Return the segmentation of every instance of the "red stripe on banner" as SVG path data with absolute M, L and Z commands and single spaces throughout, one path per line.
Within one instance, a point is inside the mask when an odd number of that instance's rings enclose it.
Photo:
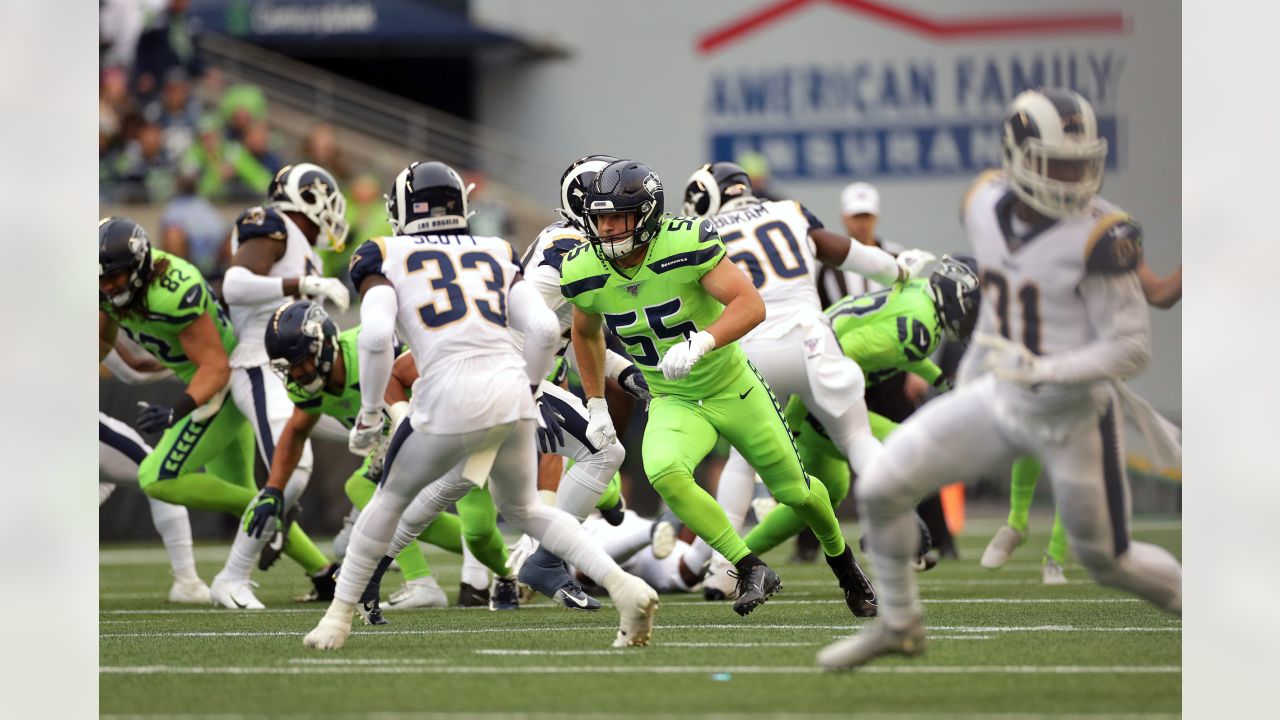
M 872 17 L 936 39 L 946 40 L 962 38 L 1061 33 L 1122 33 L 1128 31 L 1127 18 L 1119 12 L 1022 16 L 1003 16 L 937 21 L 885 4 L 868 0 L 827 0 L 837 6 Z M 698 42 L 698 52 L 708 53 L 774 22 L 810 4 L 814 0 L 783 0 L 703 35 Z

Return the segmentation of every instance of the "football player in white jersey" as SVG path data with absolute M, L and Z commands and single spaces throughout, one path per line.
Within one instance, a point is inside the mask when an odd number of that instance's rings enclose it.
M 466 192 L 458 173 L 441 162 L 413 163 L 396 178 L 387 205 L 397 236 L 366 241 L 351 259 L 351 279 L 362 295 L 362 331 L 359 343 L 362 407 L 348 443 L 354 453 L 366 454 L 374 449 L 383 425 L 383 394 L 393 363 L 392 339 L 396 331 L 409 344 L 418 367 L 408 422 L 397 427 L 384 462 L 385 479 L 355 525 L 333 600 L 326 614 L 304 640 L 305 646 L 323 649 L 341 648 L 350 631 L 353 612 L 378 562 L 383 557 L 401 514 L 424 486 L 460 465 L 463 478 L 481 485 L 488 476 L 495 504 L 504 518 L 607 587 L 622 617 L 615 646 L 648 644 L 659 599 L 653 589 L 620 568 L 590 538 L 571 515 L 542 504 L 535 493 L 535 430 L 538 413 L 532 394 L 548 370 L 559 334 L 559 323 L 533 287 L 522 282 L 513 248 L 503 239 L 468 235 Z M 509 327 L 524 334 L 524 353 L 518 352 Z
M 905 254 L 901 263 L 888 253 L 825 229 L 820 221 L 796 201 L 767 201 L 754 197 L 746 171 L 732 162 L 707 163 L 693 173 L 685 188 L 684 214 L 708 218 L 726 244 L 729 258 L 743 269 L 760 293 L 767 310 L 767 318 L 741 340 L 742 349 L 783 403 L 793 393 L 814 404 L 813 411 L 860 475 L 881 447 L 871 432 L 864 397 L 864 374 L 855 362 L 843 354 L 820 303 L 813 279 L 813 266 L 821 262 L 844 271 L 856 272 L 887 285 L 909 277 L 921 253 Z M 735 448 L 721 474 L 716 497 L 739 532 L 753 496 L 755 472 Z M 735 584 L 727 575 L 728 563 L 720 559 L 707 581 L 707 599 L 726 598 Z M 697 573 L 712 554 L 711 547 L 699 538 L 682 562 Z M 874 614 L 874 594 L 867 583 L 866 614 Z
M 239 342 L 229 358 L 232 369 L 230 391 L 235 404 L 253 427 L 260 455 L 269 468 L 276 443 L 294 409 L 282 380 L 271 370 L 264 344 L 266 324 L 275 310 L 293 297 L 310 297 L 331 302 L 342 312 L 349 306 L 349 292 L 339 279 L 322 277 L 316 248 L 342 250 L 346 239 L 345 200 L 332 174 L 317 165 L 302 163 L 283 167 L 271 182 L 266 205 L 245 210 L 236 221 L 231 240 L 231 266 L 225 274 L 222 289 Z M 211 589 L 214 603 L 226 607 L 263 607 L 253 594 L 249 576 L 254 561 L 273 538 L 282 527 L 254 536 L 237 531 L 228 564 L 214 579 Z M 309 440 L 284 492 L 286 512 L 294 507 L 309 481 L 313 459 Z M 317 587 L 314 599 L 330 599 L 334 566 L 328 566 L 311 578 Z M 278 553 L 268 553 L 261 565 L 268 566 Z
M 979 176 L 962 203 L 962 220 L 979 264 L 983 293 L 975 343 L 961 363 L 959 389 L 930 402 L 900 427 L 856 487 L 881 596 L 879 618 L 854 637 L 833 643 L 818 654 L 818 663 L 829 668 L 852 668 L 884 654 L 919 655 L 925 648 L 924 620 L 910 560 L 916 535 L 911 509 L 918 499 L 950 482 L 991 472 L 1022 455 L 1034 455 L 1045 467 L 1072 547 L 1092 577 L 1102 584 L 1126 590 L 1173 614 L 1181 616 L 1181 566 L 1167 550 L 1129 539 L 1129 490 L 1124 465 L 1122 405 L 1142 427 L 1154 412 L 1120 382 L 1143 371 L 1151 355 L 1148 312 L 1137 272 L 1142 252 L 1139 226 L 1122 211 L 1099 196 L 1107 150 L 1090 103 L 1076 93 L 1063 90 L 1031 90 L 1014 98 L 1003 127 L 1004 169 Z
M 539 448 L 542 452 L 559 454 L 574 461 L 573 466 L 561 477 L 555 496 L 555 506 L 582 521 L 593 511 L 626 456 L 622 444 L 614 443 L 598 449 L 587 437 L 588 413 L 580 398 L 546 378 L 540 384 L 535 398 L 549 427 L 538 430 Z M 561 179 L 561 206 L 558 210 L 563 219 L 544 228 L 523 256 L 521 263 L 524 280 L 539 292 L 548 307 L 558 315 L 560 334 L 555 355 L 564 357 L 571 338 L 572 306 L 560 292 L 560 268 L 566 254 L 585 240 L 581 211 L 586 189 L 599 171 L 617 158 L 601 154 L 581 158 L 568 166 Z M 528 546 L 527 538 L 520 538 L 512 563 L 519 568 L 519 581 L 548 596 L 570 609 L 593 610 L 601 606 L 575 582 L 565 563 L 541 546 L 523 559 L 517 549 Z M 642 374 L 625 356 L 606 351 L 606 376 L 616 379 L 623 388 L 643 401 L 650 397 Z M 518 349 L 524 341 L 517 336 Z

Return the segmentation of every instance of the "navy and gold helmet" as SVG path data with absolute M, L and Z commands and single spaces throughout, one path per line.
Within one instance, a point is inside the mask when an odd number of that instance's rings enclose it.
M 150 280 L 153 264 L 150 243 L 146 232 L 141 225 L 127 218 L 106 217 L 99 220 L 99 279 L 125 272 L 129 280 L 122 291 L 109 295 L 103 292 L 100 284 L 100 299 L 117 307 L 124 307 L 132 301 L 136 293 L 147 285 Z
M 943 255 L 929 277 L 930 290 L 940 322 L 948 339 L 952 341 L 966 341 L 972 333 L 976 323 L 981 296 L 976 261 L 966 256 Z
M 293 383 L 309 393 L 318 393 L 329 379 L 337 352 L 337 328 L 320 303 L 307 300 L 296 300 L 278 308 L 267 324 L 264 343 L 272 369 L 288 383 Z M 302 376 L 294 376 L 294 368 L 302 368 Z M 309 359 L 312 363 L 310 368 L 304 367 Z
M 286 212 L 296 212 L 303 215 L 316 225 L 320 232 L 316 240 L 316 247 L 327 250 L 340 251 L 344 249 L 349 229 L 346 217 L 346 201 L 334 176 L 320 166 L 310 163 L 299 163 L 282 167 L 272 180 L 268 192 L 268 206 Z
M 611 156 L 598 154 L 586 156 L 577 160 L 568 167 L 562 175 L 559 213 L 570 223 L 579 229 L 584 228 L 583 207 L 586 196 L 591 184 L 600 170 L 619 159 Z
M 723 161 L 712 163 L 706 163 L 693 173 L 686 184 L 683 211 L 685 215 L 704 217 L 716 215 L 725 205 L 737 200 L 754 196 L 747 171 L 735 163 Z
M 452 167 L 437 161 L 413 163 L 400 172 L 393 182 L 390 194 L 386 196 L 386 212 L 394 232 L 399 235 L 467 232 L 469 219 L 468 204 L 469 186 L 465 186 L 461 177 Z
M 1099 135 L 1098 123 L 1093 108 L 1083 96 L 1071 90 L 1042 88 L 1020 92 L 1007 109 L 1003 125 L 1003 164 L 1009 183 L 1020 200 L 1046 217 L 1061 218 L 1082 211 L 1101 188 L 1108 147 L 1106 139 Z
M 662 183 L 656 174 L 645 164 L 630 160 L 619 160 L 609 164 L 598 172 L 586 194 L 583 207 L 584 231 L 592 245 L 608 260 L 616 260 L 646 245 L 657 237 L 661 223 L 664 204 Z M 599 216 L 629 212 L 635 214 L 629 230 L 609 236 L 601 236 L 597 222 Z

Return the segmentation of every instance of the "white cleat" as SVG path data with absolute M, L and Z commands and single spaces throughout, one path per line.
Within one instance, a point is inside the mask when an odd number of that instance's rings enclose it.
M 624 589 L 615 595 L 613 599 L 620 616 L 619 630 L 612 647 L 648 646 L 652 640 L 653 623 L 659 604 L 658 593 L 643 580 L 629 575 Z
M 392 594 L 386 604 L 387 608 L 396 609 L 433 608 L 444 608 L 449 606 L 448 597 L 438 583 L 434 576 L 406 581 L 401 589 Z
M 875 658 L 886 655 L 902 655 L 913 657 L 923 653 L 926 646 L 926 636 L 922 617 L 916 615 L 907 626 L 899 629 L 891 628 L 884 619 L 877 619 L 868 624 L 857 635 L 834 642 L 822 649 L 817 656 L 817 663 L 827 670 L 849 669 L 863 665 Z
M 1051 557 L 1046 556 L 1042 568 L 1042 581 L 1044 585 L 1063 585 L 1068 584 L 1068 580 L 1065 576 L 1064 568 Z
M 988 569 L 997 569 L 1004 566 L 1009 560 L 1014 550 L 1025 541 L 1025 534 L 1016 530 L 1007 524 L 999 529 L 986 548 L 980 560 L 981 566 Z
M 703 594 L 705 599 L 709 601 L 726 600 L 737 600 L 737 580 L 727 573 L 735 567 L 719 554 L 714 554 L 707 573 L 703 580 Z
M 264 605 L 254 596 L 253 589 L 258 584 L 248 579 L 225 579 L 220 572 L 215 578 L 210 589 L 211 602 L 216 606 L 232 609 L 243 609 L 254 610 L 265 609 Z
M 669 521 L 661 520 L 654 524 L 651 534 L 651 549 L 654 559 L 662 560 L 670 556 L 676 546 L 677 535 L 674 527 Z
M 170 603 L 201 604 L 206 605 L 212 603 L 211 589 L 198 577 L 190 580 L 175 580 L 168 594 L 168 599 Z
M 304 647 L 323 650 L 333 650 L 342 648 L 351 631 L 351 611 L 335 613 L 332 605 L 317 626 L 304 637 Z

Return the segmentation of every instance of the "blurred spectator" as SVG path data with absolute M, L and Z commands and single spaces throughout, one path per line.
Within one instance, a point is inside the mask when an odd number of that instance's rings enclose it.
M 221 125 L 215 117 L 207 115 L 201 119 L 199 129 L 199 142 L 191 147 L 183 161 L 184 172 L 198 176 L 197 193 L 215 202 L 220 202 L 233 199 L 240 200 L 260 201 L 267 190 L 274 173 L 240 143 L 224 139 Z M 266 160 L 273 162 L 279 162 L 267 153 Z
M 468 172 L 464 177 L 464 185 L 475 184 L 468 199 L 468 209 L 474 213 L 470 220 L 469 227 L 471 234 L 479 236 L 492 236 L 510 239 L 514 229 L 511 211 L 505 204 L 485 193 L 487 180 L 482 172 Z
M 212 283 L 223 275 L 229 255 L 227 244 L 229 225 L 207 199 L 197 194 L 198 174 L 187 172 L 177 178 L 176 195 L 164 208 L 161 219 L 161 248 L 168 252 L 176 254 L 192 262 Z
M 302 158 L 306 161 L 319 165 L 329 171 L 342 186 L 351 177 L 350 169 L 343 154 L 338 146 L 335 128 L 330 123 L 318 123 L 310 128 L 303 145 L 302 152 Z
M 198 39 L 194 28 L 186 16 L 189 0 L 169 0 L 166 6 L 151 18 L 138 39 L 134 65 L 134 87 L 137 94 L 145 100 L 151 100 L 160 88 L 160 83 L 171 68 L 182 67 L 192 78 L 200 76 L 203 70 L 203 65 L 198 48 Z
M 99 0 L 100 67 L 105 68 L 115 68 L 127 70 L 133 65 L 139 39 L 146 17 L 153 14 L 163 7 L 164 0 Z
M 145 122 L 139 131 L 137 139 L 130 141 L 123 150 L 111 163 L 109 174 L 116 182 L 116 202 L 163 202 L 173 195 L 175 182 L 173 165 L 165 147 L 163 130 L 156 122 Z
M 265 194 L 273 177 L 283 165 L 277 154 L 270 149 L 270 132 L 268 124 L 264 121 L 256 121 L 249 124 L 244 133 L 242 143 L 244 148 L 265 173 L 258 172 L 255 167 L 251 175 L 245 175 L 242 171 L 241 178 L 255 187 L 261 187 L 260 192 Z
M 369 238 L 392 235 L 392 230 L 386 214 L 385 199 L 382 195 L 381 185 L 376 176 L 366 173 L 356 177 L 349 186 L 343 184 L 347 199 L 346 217 L 350 230 L 343 252 L 319 251 L 323 264 L 324 275 L 331 277 L 346 278 L 348 261 L 355 248 Z
M 771 181 L 770 167 L 767 159 L 761 152 L 747 151 L 740 154 L 735 162 L 747 172 L 755 196 L 766 200 L 776 201 L 784 199 L 783 195 L 777 192 Z
M 170 157 L 177 158 L 182 157 L 195 142 L 201 109 L 198 99 L 194 97 L 191 83 L 185 69 L 181 67 L 173 67 L 166 73 L 160 98 L 148 107 L 148 115 L 155 114 L 156 120 L 164 130 L 165 144 Z
M 229 87 L 222 98 L 219 109 L 225 127 L 227 139 L 241 140 L 251 124 L 255 121 L 265 121 L 267 114 L 266 98 L 259 87 L 241 84 Z

